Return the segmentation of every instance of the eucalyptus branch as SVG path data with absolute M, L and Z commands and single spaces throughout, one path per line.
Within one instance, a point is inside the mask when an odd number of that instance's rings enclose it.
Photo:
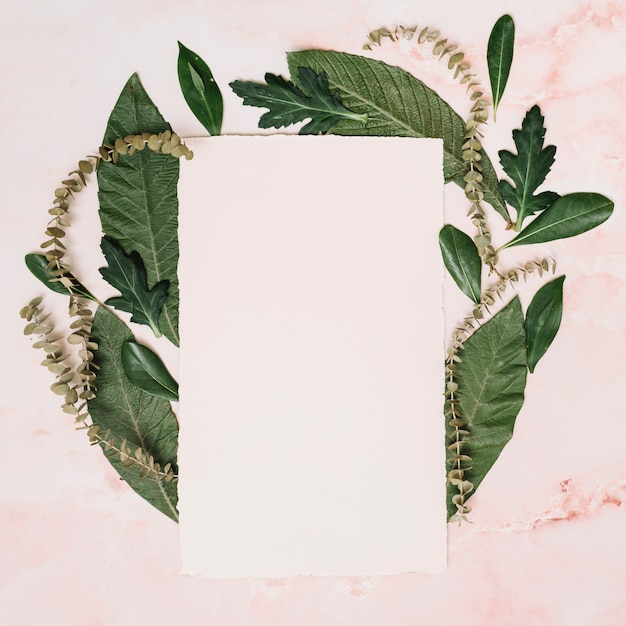
M 169 482 L 178 478 L 169 462 L 162 468 L 147 451 L 140 447 L 131 450 L 126 441 L 118 443 L 108 430 L 102 436 L 99 426 L 91 421 L 87 408 L 87 401 L 95 397 L 96 388 L 94 384 L 98 367 L 93 361 L 93 352 L 98 346 L 90 339 L 91 313 L 88 309 L 80 308 L 81 304 L 78 298 L 71 296 L 70 310 L 77 319 L 70 327 L 74 330 L 67 338 L 67 343 L 79 345 L 80 365 L 75 369 L 66 363 L 69 355 L 65 353 L 60 343 L 63 337 L 53 338 L 54 329 L 40 307 L 41 297 L 31 300 L 20 312 L 20 316 L 28 321 L 23 334 L 30 335 L 38 335 L 38 340 L 33 344 L 34 348 L 43 350 L 47 355 L 41 363 L 57 378 L 50 388 L 56 394 L 64 397 L 62 408 L 64 412 L 74 416 L 79 429 L 86 429 L 91 444 L 102 444 L 105 453 L 119 454 L 121 460 L 125 467 L 138 466 L 140 477 Z M 78 384 L 73 383 L 78 377 Z
M 69 215 L 70 204 L 77 194 L 87 186 L 87 177 L 97 170 L 101 161 L 117 163 L 120 155 L 131 155 L 148 147 L 152 152 L 171 155 L 176 158 L 183 157 L 188 160 L 193 158 L 193 152 L 183 143 L 178 135 L 168 130 L 157 134 L 143 133 L 139 135 L 130 135 L 117 139 L 112 143 L 100 147 L 97 155 L 90 155 L 79 161 L 77 166 L 54 192 L 53 207 L 47 212 L 53 217 L 47 224 L 45 233 L 48 238 L 41 245 L 48 264 L 48 271 L 72 293 L 76 285 L 70 274 L 69 266 L 63 261 L 67 248 L 62 241 L 66 235 L 66 229 L 70 226 Z
M 474 488 L 473 483 L 465 479 L 465 473 L 472 468 L 467 464 L 472 462 L 472 457 L 463 452 L 463 447 L 470 435 L 468 422 L 460 407 L 459 386 L 457 378 L 458 364 L 462 362 L 459 351 L 463 350 L 465 342 L 481 324 L 486 314 L 491 314 L 490 307 L 495 304 L 495 298 L 502 299 L 503 292 L 523 278 L 525 282 L 528 277 L 536 274 L 541 278 L 545 272 L 551 271 L 553 275 L 556 270 L 556 261 L 550 257 L 531 261 L 522 266 L 509 270 L 505 275 L 499 274 L 498 280 L 483 292 L 480 302 L 474 306 L 472 314 L 464 319 L 464 324 L 454 330 L 445 361 L 445 401 L 444 414 L 449 424 L 454 430 L 451 436 L 451 442 L 447 447 L 449 454 L 446 462 L 452 465 L 447 475 L 450 483 L 459 490 L 452 498 L 452 502 L 457 508 L 457 512 L 449 521 L 468 521 L 467 516 L 471 511 L 471 507 L 467 506 L 465 501 Z
M 167 463 L 163 468 L 145 449 L 138 447 L 133 450 L 128 446 L 125 439 L 118 444 L 112 436 L 109 428 L 103 435 L 99 426 L 92 424 L 88 429 L 87 433 L 92 445 L 99 444 L 103 446 L 104 453 L 110 456 L 119 455 L 119 459 L 126 468 L 134 466 L 138 468 L 140 477 L 153 479 L 158 482 L 162 480 L 167 482 L 178 481 L 178 476 L 173 469 L 171 463 Z
M 418 44 L 429 43 L 433 44 L 433 54 L 439 58 L 448 57 L 448 69 L 454 72 L 454 79 L 465 85 L 472 106 L 469 117 L 465 123 L 465 139 L 462 149 L 462 157 L 468 169 L 464 177 L 465 186 L 464 191 L 470 206 L 468 213 L 477 231 L 474 241 L 482 260 L 489 268 L 489 273 L 499 274 L 497 267 L 498 257 L 491 243 L 491 234 L 488 228 L 485 212 L 482 203 L 484 195 L 482 168 L 480 164 L 482 147 L 482 137 L 481 126 L 488 121 L 490 103 L 483 98 L 484 92 L 481 84 L 465 59 L 464 53 L 458 50 L 457 44 L 450 44 L 446 38 L 440 38 L 440 32 L 426 27 L 417 34 L 417 26 L 407 28 L 400 25 L 391 30 L 384 27 L 368 33 L 368 42 L 362 48 L 369 50 L 374 46 L 380 46 L 385 39 L 395 42 L 400 39 L 411 40 L 417 35 L 416 39 Z M 509 222 L 508 227 L 513 227 Z

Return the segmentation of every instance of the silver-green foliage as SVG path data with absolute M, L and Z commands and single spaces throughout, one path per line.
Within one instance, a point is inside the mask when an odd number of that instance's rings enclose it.
M 367 114 L 367 124 L 348 119 L 341 121 L 332 130 L 332 134 L 351 135 L 422 137 L 442 138 L 444 146 L 444 177 L 447 182 L 453 181 L 464 189 L 466 184 L 467 165 L 463 158 L 463 146 L 466 141 L 466 130 L 464 121 L 444 100 L 422 82 L 404 70 L 381 62 L 360 56 L 323 50 L 308 50 L 288 53 L 287 58 L 292 81 L 298 85 L 297 71 L 299 67 L 309 67 L 318 73 L 322 72 L 326 75 L 331 90 L 338 92 L 345 107 L 358 114 Z M 506 221 L 510 218 L 498 185 L 497 176 L 487 155 L 481 151 L 481 162 L 485 198 Z
M 101 433 L 108 432 L 106 439 L 113 440 L 118 443 L 124 442 L 132 451 L 140 449 L 146 452 L 163 468 L 169 464 L 175 469 L 177 456 L 178 424 L 169 402 L 140 390 L 127 379 L 122 362 L 122 348 L 125 343 L 133 340 L 133 335 L 123 322 L 104 307 L 98 307 L 93 322 L 92 333 L 99 346 L 96 355 L 96 364 L 99 368 L 97 379 L 97 392 L 95 398 L 88 401 L 88 408 L 93 424 L 99 427 Z M 150 476 L 144 477 L 136 465 L 125 466 L 118 454 L 109 453 L 107 457 L 120 476 L 143 498 L 173 520 L 178 521 L 177 504 L 177 486 L 175 481 L 158 480 Z
M 178 322 L 178 307 L 179 301 L 177 267 L 179 254 L 177 236 L 178 212 L 177 187 L 179 172 L 179 160 L 169 155 L 156 153 L 151 150 L 143 150 L 131 155 L 120 155 L 116 163 L 102 161 L 98 169 L 100 215 L 103 231 L 117 241 L 127 253 L 135 250 L 144 260 L 149 287 L 163 280 L 169 281 L 169 294 L 159 320 L 160 331 L 175 344 L 179 345 Z M 117 138 L 144 133 L 158 133 L 171 128 L 148 96 L 135 73 L 127 82 L 110 116 L 103 143 L 112 144 Z

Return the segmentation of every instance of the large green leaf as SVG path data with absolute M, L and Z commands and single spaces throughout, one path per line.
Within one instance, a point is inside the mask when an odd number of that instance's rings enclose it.
M 590 192 L 579 192 L 563 196 L 556 201 L 525 228 L 512 240 L 500 248 L 500 250 L 511 246 L 541 243 L 572 237 L 592 229 L 601 224 L 611 216 L 615 204 L 603 195 Z
M 171 156 L 156 153 L 146 149 L 130 155 L 120 155 L 117 164 L 102 161 L 98 170 L 100 217 L 103 231 L 118 241 L 127 254 L 135 250 L 144 261 L 150 286 L 163 280 L 169 280 L 169 295 L 159 319 L 160 331 L 175 344 L 179 345 L 178 322 L 178 309 L 179 299 L 177 269 L 179 252 L 177 236 L 178 214 L 177 185 L 179 173 L 179 160 Z M 126 84 L 110 116 L 103 143 L 111 143 L 118 137 L 145 132 L 158 133 L 170 128 L 143 88 L 137 76 L 133 75 Z
M 480 303 L 481 287 L 481 275 L 482 263 L 476 246 L 468 235 L 451 225 L 447 224 L 441 230 L 439 234 L 439 242 L 445 266 L 456 283 L 463 293 L 476 303 Z
M 444 150 L 444 175 L 446 182 L 453 181 L 464 189 L 466 182 L 462 179 L 468 170 L 462 155 L 462 146 L 465 141 L 465 124 L 459 115 L 442 99 L 422 82 L 407 72 L 379 61 L 345 53 L 317 50 L 287 53 L 288 63 L 292 81 L 298 85 L 298 67 L 309 67 L 318 73 L 322 72 L 326 75 L 331 90 L 338 92 L 344 106 L 354 113 L 367 115 L 367 124 L 350 119 L 339 122 L 332 130 L 332 134 L 351 135 L 423 137 L 443 138 Z M 509 221 L 509 214 L 498 186 L 498 178 L 487 155 L 483 150 L 481 162 L 486 199 L 505 220 Z
M 487 51 L 487 61 L 493 100 L 494 114 L 494 120 L 495 122 L 497 108 L 505 89 L 513 59 L 515 30 L 514 21 L 510 15 L 505 14 L 496 21 L 489 37 Z
M 96 397 L 88 402 L 88 409 L 94 424 L 99 425 L 101 434 L 111 428 L 111 435 L 119 445 L 125 438 L 131 450 L 140 446 L 156 460 L 162 467 L 169 463 L 176 467 L 178 433 L 178 424 L 169 402 L 144 392 L 130 383 L 125 374 L 121 357 L 123 343 L 133 340 L 133 336 L 124 323 L 104 307 L 99 307 L 94 317 L 92 335 L 99 346 L 94 360 L 100 368 L 96 381 L 97 390 Z M 157 481 L 150 477 L 141 478 L 137 467 L 124 467 L 118 456 L 106 455 L 112 465 L 133 490 L 167 516 L 177 521 L 177 486 L 175 482 Z
M 506 307 L 480 328 L 465 343 L 465 348 L 460 353 L 462 362 L 458 364 L 458 396 L 460 408 L 467 421 L 469 434 L 461 451 L 472 458 L 465 464 L 471 467 L 465 473 L 465 479 L 473 483 L 476 490 L 512 436 L 515 422 L 524 400 L 524 391 L 527 377 L 526 342 L 523 311 L 517 296 Z M 451 499 L 457 492 L 455 487 L 448 482 L 448 517 L 456 514 L 457 510 Z M 454 440 L 454 428 L 447 424 L 446 428 L 449 439 Z

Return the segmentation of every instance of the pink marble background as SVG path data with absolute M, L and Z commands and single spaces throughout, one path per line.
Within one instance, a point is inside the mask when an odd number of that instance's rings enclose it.
M 4 1 L 0 7 L 3 37 L 0 43 L 2 168 L 5 285 L 1 314 L 5 355 L 0 398 L 0 622 L 13 626 L 37 624 L 91 626 L 194 624 L 273 626 L 409 626 L 460 621 L 469 625 L 617 625 L 626 623 L 624 517 L 626 441 L 623 361 L 626 251 L 624 232 L 626 125 L 621 120 L 626 102 L 626 4 L 622 1 L 488 1 L 315 0 L 293 3 L 275 1 L 83 2 L 68 0 L 58 3 Z M 177 38 L 207 59 L 226 95 L 225 133 L 255 133 L 258 111 L 242 107 L 225 85 L 235 78 L 260 79 L 264 72 L 285 73 L 284 50 L 318 46 L 358 53 L 368 30 L 397 22 L 435 26 L 460 45 L 486 84 L 484 53 L 492 24 L 504 11 L 513 14 L 517 29 L 516 59 L 496 123 L 487 128 L 486 147 L 495 162 L 498 148 L 513 148 L 509 132 L 520 125 L 524 112 L 537 101 L 546 117 L 547 141 L 559 147 L 548 185 L 557 192 L 598 191 L 615 200 L 615 214 L 607 224 L 576 239 L 546 245 L 543 251 L 556 257 L 566 278 L 566 311 L 558 338 L 531 378 L 514 437 L 475 496 L 471 525 L 449 525 L 449 566 L 446 574 L 359 578 L 304 578 L 220 582 L 179 576 L 178 527 L 133 494 L 58 408 L 57 398 L 47 391 L 50 379 L 23 333 L 18 308 L 42 290 L 22 266 L 21 256 L 39 245 L 53 189 L 81 156 L 97 148 L 110 110 L 125 80 L 135 70 L 162 112 L 181 135 L 204 134 L 180 96 L 176 75 Z M 465 117 L 468 108 L 462 91 L 426 50 L 387 44 L 372 56 L 407 68 L 439 91 Z M 94 256 L 84 280 L 97 279 L 98 258 L 92 251 L 98 238 L 94 184 L 77 205 L 72 240 L 82 260 Z M 465 205 L 458 189 L 446 188 L 448 220 L 462 225 Z M 451 297 L 446 307 L 450 325 L 466 313 L 463 301 Z M 511 263 L 527 254 L 521 247 L 503 259 Z

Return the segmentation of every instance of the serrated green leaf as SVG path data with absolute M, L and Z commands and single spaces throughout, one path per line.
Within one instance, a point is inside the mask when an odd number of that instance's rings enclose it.
M 541 243 L 575 236 L 594 228 L 608 219 L 613 211 L 614 203 L 603 195 L 591 192 L 577 192 L 560 197 L 511 241 L 499 249 L 520 245 Z
M 330 92 L 326 76 L 322 72 L 318 74 L 309 68 L 301 67 L 296 70 L 299 87 L 281 77 L 269 73 L 265 75 L 266 84 L 249 81 L 234 81 L 230 85 L 234 92 L 243 99 L 244 105 L 268 108 L 268 112 L 263 114 L 259 121 L 259 128 L 280 128 L 301 122 L 307 119 L 311 120 L 300 129 L 299 134 L 313 134 L 326 133 L 344 119 L 349 119 L 363 125 L 367 120 L 367 114 L 356 114 L 346 108 L 337 94 Z
M 211 135 L 219 135 L 221 131 L 223 112 L 223 102 L 222 95 L 209 67 L 201 57 L 187 48 L 179 40 L 178 71 L 179 83 L 184 97 L 189 107 L 196 117 Z
M 552 343 L 559 329 L 562 317 L 563 305 L 563 284 L 566 276 L 561 276 L 543 286 L 534 296 L 527 310 L 525 322 L 529 371 L 533 373 L 538 362 L 546 352 Z
M 463 465 L 470 468 L 465 471 L 464 479 L 473 482 L 474 493 L 499 456 L 507 442 L 511 439 L 516 418 L 522 406 L 528 370 L 526 356 L 526 336 L 524 328 L 524 318 L 518 297 L 515 297 L 509 304 L 479 329 L 465 342 L 462 354 L 462 362 L 458 364 L 458 391 L 459 407 L 467 422 L 468 437 L 461 451 L 472 459 Z M 448 517 L 453 516 L 458 511 L 451 498 L 459 492 L 449 482 L 448 487 Z M 454 439 L 454 428 L 446 424 L 449 441 Z M 447 401 L 446 411 L 450 408 Z
M 129 340 L 122 345 L 121 359 L 124 370 L 130 382 L 140 389 L 152 395 L 171 401 L 178 401 L 178 384 L 173 378 L 158 355 L 146 346 Z
M 101 162 L 98 169 L 98 177 L 100 209 L 99 213 L 104 233 L 116 239 L 124 250 L 135 250 L 145 262 L 148 285 L 165 280 L 169 281 L 169 294 L 159 320 L 161 332 L 175 344 L 179 346 L 178 323 L 178 311 L 179 297 L 177 270 L 179 252 L 177 235 L 178 219 L 177 185 L 179 173 L 179 160 L 171 156 L 155 153 L 151 150 L 141 150 L 132 155 L 120 156 L 117 164 Z M 152 102 L 135 74 L 127 82 L 110 116 L 103 143 L 112 143 L 116 138 L 145 132 L 153 134 L 171 129 Z
M 500 180 L 500 189 L 506 201 L 517 210 L 517 219 L 515 225 L 515 231 L 519 232 L 525 219 L 533 214 L 545 209 L 558 199 L 559 195 L 548 190 L 534 196 L 536 190 L 544 181 L 555 159 L 556 147 L 552 145 L 543 147 L 545 133 L 544 120 L 539 107 L 535 105 L 527 113 L 522 123 L 522 128 L 514 130 L 512 134 L 517 150 L 517 155 L 505 150 L 498 151 L 500 162 L 505 172 L 513 180 L 515 187 L 507 180 Z
M 95 354 L 95 363 L 100 367 L 96 383 L 98 389 L 96 397 L 88 401 L 88 409 L 93 422 L 101 428 L 101 433 L 111 429 L 111 435 L 118 444 L 125 439 L 131 449 L 142 447 L 163 467 L 169 462 L 176 469 L 178 438 L 178 424 L 169 402 L 146 393 L 131 384 L 125 374 L 121 359 L 122 345 L 133 340 L 133 335 L 115 315 L 103 307 L 99 307 L 94 317 L 92 333 L 100 347 Z M 157 481 L 151 478 L 140 478 L 137 467 L 124 467 L 118 456 L 106 455 L 113 467 L 135 492 L 174 521 L 178 521 L 176 482 Z
M 464 177 L 467 171 L 462 148 L 465 141 L 465 124 L 459 115 L 431 89 L 407 72 L 397 67 L 390 66 L 382 62 L 351 54 L 317 50 L 287 53 L 287 58 L 291 77 L 294 81 L 299 67 L 309 67 L 318 73 L 323 72 L 327 78 L 331 91 L 337 91 L 345 107 L 357 114 L 367 114 L 367 124 L 345 119 L 332 129 L 333 134 L 348 135 L 425 137 L 442 138 L 444 147 L 444 177 L 447 182 L 453 181 L 465 189 Z M 498 186 L 498 179 L 488 155 L 482 150 L 481 161 L 485 199 L 508 223 L 509 214 Z
M 471 238 L 463 232 L 451 225 L 444 225 L 439 234 L 439 243 L 445 266 L 456 283 L 463 293 L 476 303 L 480 303 L 481 285 L 481 275 L 482 263 L 476 247 Z
M 494 116 L 494 122 L 496 117 L 497 108 L 505 89 L 513 59 L 515 31 L 514 21 L 510 15 L 505 14 L 496 21 L 489 37 L 487 51 L 487 61 L 493 100 Z
M 157 337 L 161 336 L 159 328 L 159 318 L 168 293 L 169 284 L 167 280 L 158 281 L 152 288 L 148 288 L 144 264 L 139 254 L 134 251 L 128 255 L 115 240 L 105 235 L 101 241 L 101 248 L 109 267 L 100 268 L 101 275 L 107 282 L 121 293 L 120 297 L 109 298 L 105 303 L 118 309 L 132 314 L 131 321 L 150 326 Z
M 32 253 L 25 255 L 25 264 L 34 276 L 50 289 L 55 292 L 64 295 L 70 295 L 70 291 L 56 278 L 48 271 L 48 262 L 44 255 Z M 71 273 L 65 274 L 74 284 L 72 292 L 81 296 L 95 301 L 94 297 Z

